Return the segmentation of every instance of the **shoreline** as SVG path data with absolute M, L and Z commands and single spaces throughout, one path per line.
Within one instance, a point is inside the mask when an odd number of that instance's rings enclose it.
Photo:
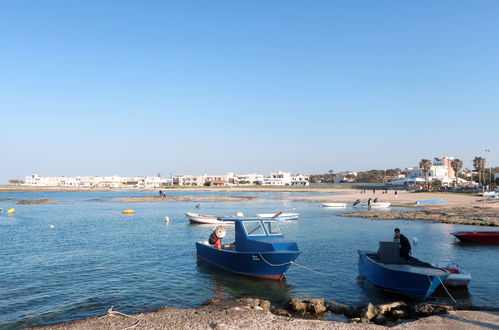
M 350 314 L 343 309 L 353 309 L 343 304 L 322 299 L 302 299 L 292 298 L 287 309 L 272 307 L 268 301 L 254 298 L 227 300 L 209 299 L 203 306 L 195 308 L 176 308 L 165 306 L 159 308 L 155 311 L 128 315 L 109 308 L 106 315 L 89 317 L 84 319 L 60 323 L 41 327 L 41 329 L 70 329 L 74 330 L 87 329 L 123 329 L 127 328 L 142 329 L 292 329 L 384 329 L 392 328 L 397 329 L 431 328 L 450 329 L 462 328 L 471 329 L 499 328 L 499 311 L 455 310 L 450 306 L 421 303 L 410 306 L 402 302 L 394 302 L 389 304 L 375 305 L 369 304 L 362 308 L 357 308 L 355 314 L 340 318 L 340 314 Z M 306 313 L 300 313 L 301 317 L 292 317 L 289 310 L 293 304 L 297 307 L 304 302 L 308 305 Z M 412 311 L 404 317 L 391 319 L 396 312 L 400 315 L 402 311 Z M 332 314 L 333 320 L 323 320 L 325 313 Z

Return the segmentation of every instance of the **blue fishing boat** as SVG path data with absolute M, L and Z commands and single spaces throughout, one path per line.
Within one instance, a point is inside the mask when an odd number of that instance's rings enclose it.
M 238 274 L 269 279 L 280 280 L 284 278 L 285 273 L 300 253 L 296 242 L 286 240 L 277 222 L 272 219 L 248 218 L 238 218 L 236 217 L 224 220 L 234 221 L 235 238 L 235 242 L 218 248 L 208 242 L 196 242 L 197 257 L 230 272 Z
M 359 257 L 359 274 L 374 285 L 382 289 L 403 294 L 417 300 L 424 300 L 432 294 L 450 274 L 443 269 L 435 267 L 428 263 L 419 260 L 415 258 L 408 260 L 400 257 L 399 243 L 395 241 L 393 242 L 380 242 L 379 248 L 377 253 L 362 251 L 358 251 Z

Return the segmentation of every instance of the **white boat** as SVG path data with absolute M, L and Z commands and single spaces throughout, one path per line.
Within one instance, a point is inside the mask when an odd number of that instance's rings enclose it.
M 287 212 L 289 213 L 282 213 L 277 216 L 278 217 L 273 218 L 278 221 L 297 220 L 298 220 L 299 216 L 299 214 L 297 213 L 291 213 Z M 267 213 L 265 214 L 256 214 L 257 217 L 262 218 L 270 218 L 274 217 L 277 213 L 271 214 L 273 213 Z
M 347 207 L 347 203 L 344 203 L 335 202 L 331 203 L 321 203 L 323 207 L 332 208 L 345 208 Z
M 444 281 L 444 285 L 453 287 L 460 286 L 467 286 L 472 278 L 471 274 L 462 269 L 459 265 L 453 262 L 446 262 L 442 263 L 438 263 L 434 265 L 451 273 Z
M 485 191 L 487 192 L 480 193 L 478 194 L 484 197 L 490 197 L 499 196 L 499 192 L 495 191 Z
M 390 207 L 391 203 L 389 202 L 371 202 L 370 204 L 370 208 L 386 208 Z M 369 207 L 368 203 L 367 202 L 363 202 L 353 206 L 362 207 Z
M 223 220 L 223 216 L 205 215 L 192 212 L 186 212 L 185 214 L 191 223 L 198 224 L 219 224 L 223 225 L 234 224 L 234 222 L 232 221 L 225 221 Z M 241 216 L 243 215 L 239 215 L 237 216 Z

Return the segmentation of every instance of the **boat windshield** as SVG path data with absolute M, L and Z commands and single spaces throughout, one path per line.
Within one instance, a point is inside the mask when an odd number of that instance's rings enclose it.
M 260 221 L 245 221 L 244 220 L 243 225 L 247 234 L 247 236 L 266 236 L 266 234 L 262 225 Z
M 282 235 L 282 233 L 279 226 L 276 221 L 264 221 L 264 225 L 268 234 L 271 235 Z

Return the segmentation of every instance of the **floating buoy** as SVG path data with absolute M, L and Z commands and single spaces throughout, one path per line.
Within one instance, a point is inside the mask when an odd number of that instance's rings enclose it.
M 8 208 L 7 214 L 14 214 L 16 210 L 15 208 L 10 208 L 9 210 Z
M 164 221 L 165 223 L 169 223 L 170 222 L 170 218 L 167 216 L 165 216 Z
M 415 237 L 413 237 L 413 243 L 416 244 L 418 243 L 418 239 Z
M 49 227 L 53 229 L 54 227 L 55 229 L 55 225 L 51 224 Z
M 135 212 L 134 210 L 130 209 L 125 209 L 127 210 L 123 210 L 122 213 L 125 214 L 134 214 Z

